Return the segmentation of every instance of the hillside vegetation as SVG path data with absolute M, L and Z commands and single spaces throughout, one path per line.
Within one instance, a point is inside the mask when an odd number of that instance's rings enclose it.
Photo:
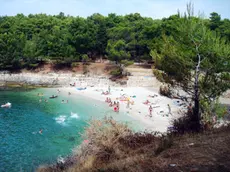
M 73 157 L 67 158 L 64 163 L 59 162 L 58 164 L 47 167 L 41 167 L 36 171 L 41 172 L 52 172 L 56 171 L 75 172 L 86 172 L 90 171 L 101 172 L 116 172 L 120 171 L 135 172 L 144 172 L 148 171 L 155 172 L 179 172 L 183 171 L 204 172 L 225 172 L 230 171 L 230 150 L 229 146 L 230 142 L 230 127 L 220 129 L 212 130 L 197 134 L 187 134 L 183 135 L 171 134 L 161 136 L 159 133 L 135 133 L 128 129 L 125 125 L 116 123 L 113 119 L 106 119 L 103 121 L 92 121 L 83 136 L 85 140 L 76 150 Z
M 67 16 L 62 12 L 54 16 L 43 14 L 31 14 L 27 16 L 20 14 L 13 16 L 0 16 L 0 69 L 14 70 L 24 68 L 34 69 L 41 63 L 45 61 L 50 61 L 54 62 L 59 66 L 64 66 L 71 67 L 74 63 L 79 61 L 86 62 L 90 60 L 95 60 L 96 58 L 105 57 L 118 62 L 122 60 L 134 61 L 151 60 L 154 55 L 151 51 L 159 53 L 162 52 L 162 46 L 164 43 L 164 35 L 168 37 L 172 36 L 177 38 L 180 34 L 178 31 L 178 25 L 184 20 L 179 14 L 171 15 L 170 17 L 161 19 L 162 20 L 143 17 L 138 13 L 122 16 L 112 13 L 106 16 L 97 13 L 85 18 L 79 17 Z M 221 38 L 225 38 L 229 43 L 230 39 L 230 19 L 222 19 L 219 14 L 212 12 L 209 19 L 201 19 L 197 17 L 192 18 L 194 21 L 201 20 L 207 29 L 217 33 Z

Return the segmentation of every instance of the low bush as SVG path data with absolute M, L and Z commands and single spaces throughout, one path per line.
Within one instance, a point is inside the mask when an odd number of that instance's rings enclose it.
M 83 54 L 82 57 L 82 61 L 84 65 L 89 65 L 90 60 L 87 54 Z
M 185 114 L 182 114 L 182 117 L 175 119 L 172 121 L 173 131 L 172 133 L 178 134 L 193 133 L 202 131 L 204 129 L 204 125 L 199 121 L 198 121 L 196 117 L 193 113 L 193 110 L 185 112 L 180 112 Z M 199 129 L 198 125 L 201 125 L 201 129 Z
M 169 85 L 161 85 L 159 89 L 159 94 L 160 94 L 167 97 L 171 97 L 172 95 L 172 91 Z
M 161 82 L 166 83 L 170 83 L 168 84 L 174 85 L 174 80 L 171 78 L 165 73 L 164 72 L 153 67 L 152 69 L 153 71 L 154 76 Z
M 37 68 L 39 65 L 39 63 L 34 63 L 36 64 L 29 64 L 28 67 L 31 68 Z
M 122 71 L 121 68 L 115 68 L 117 69 L 113 69 L 110 73 L 110 75 L 114 76 L 118 76 L 122 75 Z
M 203 133 L 179 135 L 161 135 L 158 133 L 148 133 L 144 132 L 140 133 L 136 133 L 129 129 L 126 125 L 118 123 L 111 118 L 106 118 L 103 120 L 92 120 L 82 136 L 84 140 L 81 145 L 77 147 L 72 158 L 67 158 L 64 163 L 58 163 L 55 165 L 45 167 L 41 167 L 36 171 L 41 172 L 51 172 L 55 171 L 72 172 L 99 172 L 103 171 L 106 172 L 125 171 L 129 172 L 134 171 L 142 172 L 149 171 L 155 172 L 192 171 L 193 167 L 198 167 L 198 171 L 210 171 L 210 169 L 221 169 L 219 164 L 223 164 L 223 170 L 213 170 L 216 171 L 229 171 L 230 163 L 229 135 L 230 127 L 221 130 L 211 131 L 209 133 Z M 183 121 L 183 125 L 178 126 L 177 131 L 182 126 L 182 128 L 188 128 Z M 189 118 L 186 118 L 187 123 Z
M 126 67 L 134 64 L 134 61 L 125 60 L 121 60 L 121 64 L 122 64 Z
M 77 62 L 72 62 L 71 65 L 72 68 L 75 67 L 79 66 L 79 63 Z
M 164 79 L 163 72 L 154 68 L 153 69 L 153 73 L 156 78 L 161 82 L 162 82 L 166 81 Z
M 124 168 L 126 163 L 133 163 L 136 161 L 136 157 L 139 161 L 146 156 L 150 156 L 157 155 L 157 153 L 161 152 L 168 148 L 173 144 L 169 141 L 167 136 L 163 137 L 159 137 L 159 133 L 155 132 L 151 133 L 136 133 L 129 129 L 127 125 L 123 124 L 117 122 L 111 118 L 106 118 L 103 120 L 93 120 L 89 123 L 89 127 L 85 129 L 85 133 L 81 136 L 88 142 L 82 145 L 75 150 L 75 154 L 78 155 L 78 164 L 74 167 L 75 171 L 83 171 L 87 170 L 94 169 L 95 171 L 103 169 L 108 171 L 109 168 L 114 168 L 114 165 L 121 170 Z M 116 162 L 115 164 L 112 162 Z M 151 152 L 148 151 L 151 150 Z

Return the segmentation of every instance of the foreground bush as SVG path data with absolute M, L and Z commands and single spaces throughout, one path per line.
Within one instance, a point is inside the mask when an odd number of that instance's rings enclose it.
M 118 76 L 122 75 L 122 69 L 118 67 L 118 68 L 115 69 L 110 72 L 110 75 L 114 76 Z
M 83 144 L 77 149 L 75 153 L 80 156 L 78 158 L 78 165 L 73 169 L 81 171 L 93 169 L 97 170 L 101 169 L 108 170 L 111 168 L 122 168 L 119 170 L 126 170 L 124 166 L 126 162 L 128 163 L 131 161 L 140 161 L 145 155 L 148 150 L 151 149 L 151 154 L 154 155 L 154 154 L 164 150 L 165 142 L 163 144 L 162 138 L 155 135 L 158 133 L 135 133 L 128 128 L 127 125 L 121 124 L 110 118 L 107 118 L 102 121 L 95 120 L 90 122 L 90 124 L 83 135 L 83 139 L 87 140 L 87 144 Z
M 69 165 L 71 164 L 69 159 L 67 160 L 69 167 L 67 171 L 108 171 L 115 169 L 119 171 L 131 171 L 136 169 L 135 164 L 140 163 L 146 159 L 156 156 L 163 151 L 171 146 L 172 144 L 171 140 L 166 137 L 158 137 L 159 133 L 135 133 L 126 126 L 128 125 L 121 124 L 110 118 L 107 118 L 102 121 L 98 120 L 92 120 L 82 136 L 85 139 L 83 143 L 74 150 L 74 153 L 76 161 L 75 165 Z M 59 163 L 57 166 L 50 167 L 46 168 L 41 168 L 37 171 L 41 172 L 45 172 L 44 169 L 48 171 L 52 170 L 59 171 L 66 170 L 67 167 Z M 126 164 L 130 164 L 134 164 L 131 166 L 126 168 Z M 140 168 L 146 165 L 144 164 L 140 164 Z
M 195 170 L 205 172 L 212 171 L 216 172 L 221 171 L 225 172 L 230 170 L 230 151 L 229 147 L 230 139 L 230 127 L 211 131 L 206 133 L 194 134 L 160 136 L 159 133 L 134 133 L 125 125 L 117 123 L 112 118 L 108 118 L 102 121 L 95 120 L 91 121 L 89 126 L 86 131 L 82 136 L 85 140 L 80 146 L 76 148 L 74 156 L 66 160 L 66 163 L 60 163 L 55 166 L 43 167 L 38 169 L 39 172 L 51 172 L 55 171 L 76 172 L 124 172 L 173 172 L 186 171 L 190 172 Z
M 121 60 L 121 64 L 122 64 L 126 67 L 134 64 L 134 61 L 125 60 Z
M 159 89 L 159 94 L 164 96 L 169 97 L 171 98 L 172 96 L 172 91 L 168 85 L 161 85 Z

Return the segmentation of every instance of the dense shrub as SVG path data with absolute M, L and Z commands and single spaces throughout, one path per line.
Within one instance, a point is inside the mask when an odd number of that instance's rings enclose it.
M 28 67 L 31 68 L 37 68 L 39 65 L 39 63 L 34 63 L 36 64 L 29 64 Z
M 159 93 L 164 96 L 169 97 L 173 96 L 172 95 L 172 90 L 171 90 L 169 85 L 161 85 L 159 89 Z
M 153 67 L 153 73 L 154 75 L 160 82 L 164 82 L 164 79 L 163 72 L 154 68 Z
M 73 62 L 71 65 L 72 68 L 75 67 L 79 66 L 79 63 L 77 62 Z
M 126 67 L 134 64 L 134 61 L 125 60 L 121 60 L 121 64 L 122 64 Z
M 200 121 L 197 121 L 196 117 L 193 113 L 193 110 L 185 112 L 182 112 L 180 113 L 184 113 L 181 117 L 173 120 L 172 123 L 173 127 L 173 131 L 172 132 L 177 134 L 181 134 L 197 132 L 197 126 L 199 122 L 200 124 Z M 204 129 L 204 125 L 203 124 L 205 124 L 204 122 L 202 125 L 201 123 L 202 127 L 202 129 Z M 203 131 L 201 130 L 200 130 L 199 131 Z
M 117 68 L 113 70 L 110 72 L 110 75 L 114 76 L 118 76 L 122 75 L 122 71 L 121 68 Z
M 83 54 L 85 55 L 82 55 L 82 61 L 84 65 L 88 65 L 90 61 L 90 60 L 87 54 Z
M 228 163 L 230 158 L 229 140 L 230 136 L 229 135 L 230 127 L 223 129 L 223 131 L 210 131 L 210 134 L 204 133 L 177 135 L 159 135 L 159 133 L 148 133 L 144 132 L 140 133 L 136 133 L 130 130 L 126 125 L 118 123 L 111 118 L 106 118 L 103 120 L 92 120 L 82 136 L 84 140 L 81 145 L 77 147 L 72 158 L 67 158 L 64 163 L 58 163 L 54 165 L 46 167 L 41 167 L 36 171 L 41 172 L 65 171 L 66 172 L 102 172 L 100 171 L 108 172 L 123 171 L 130 172 L 134 171 L 143 172 L 147 171 L 158 172 L 193 171 L 194 166 L 204 170 L 197 170 L 200 171 L 209 171 L 214 168 L 219 169 L 213 171 L 229 171 L 230 164 Z M 226 170 L 220 170 L 220 163 L 226 167 Z M 186 129 L 186 125 L 178 125 L 182 126 Z M 213 163 L 213 167 L 209 165 Z M 208 169 L 204 167 L 210 167 Z

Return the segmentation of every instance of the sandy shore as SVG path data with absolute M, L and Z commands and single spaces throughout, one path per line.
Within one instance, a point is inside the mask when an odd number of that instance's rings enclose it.
M 148 88 L 136 87 L 125 88 L 119 87 L 111 87 L 111 94 L 106 96 L 107 95 L 101 95 L 102 91 L 107 91 L 109 88 L 101 87 L 89 87 L 85 90 L 80 91 L 73 87 L 63 87 L 58 89 L 62 92 L 67 92 L 65 93 L 71 92 L 72 95 L 80 95 L 88 97 L 96 100 L 105 102 L 106 97 L 110 97 L 112 101 L 119 101 L 120 105 L 120 111 L 127 112 L 122 114 L 127 115 L 136 120 L 140 121 L 145 127 L 146 130 L 165 132 L 167 131 L 167 127 L 171 126 L 172 119 L 177 118 L 180 110 L 184 109 L 186 106 L 179 106 L 176 99 L 170 99 L 166 97 L 160 96 L 156 90 Z M 130 104 L 129 109 L 127 106 L 127 101 L 121 101 L 116 99 L 123 95 L 129 97 L 131 101 L 135 101 L 133 105 Z M 149 108 L 150 104 L 153 108 L 152 117 L 149 116 Z M 143 104 L 148 99 L 151 103 L 147 105 Z M 158 95 L 153 98 L 148 95 Z M 168 107 L 168 103 L 171 109 L 171 113 Z M 108 104 L 108 108 L 111 108 Z

